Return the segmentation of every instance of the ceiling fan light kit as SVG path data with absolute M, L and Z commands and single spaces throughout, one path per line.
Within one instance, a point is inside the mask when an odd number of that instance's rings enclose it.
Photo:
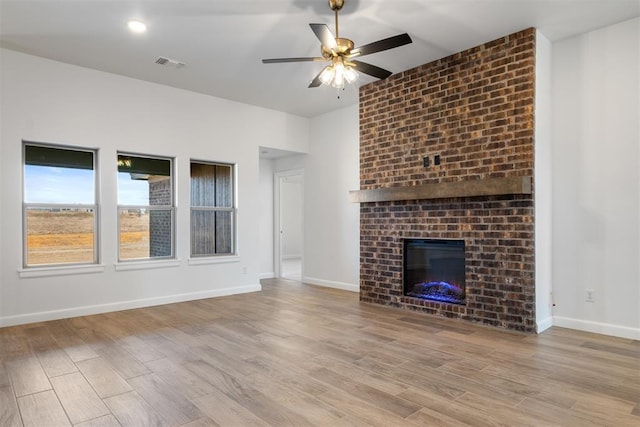
M 352 84 L 358 79 L 358 74 L 351 62 L 345 61 L 341 59 L 335 59 L 333 63 L 325 67 L 320 73 L 318 77 L 322 84 L 343 90 L 345 83 Z
M 381 40 L 355 48 L 354 42 L 349 39 L 339 37 L 338 13 L 344 5 L 345 0 L 328 0 L 330 9 L 335 12 L 335 37 L 326 24 L 309 24 L 312 30 L 321 43 L 321 57 L 307 57 L 262 59 L 264 64 L 291 62 L 330 61 L 330 64 L 324 67 L 309 84 L 309 88 L 325 85 L 340 89 L 344 89 L 345 83 L 350 84 L 355 82 L 358 78 L 358 71 L 380 79 L 388 77 L 392 72 L 370 64 L 355 60 L 354 58 L 402 46 L 412 42 L 410 36 L 406 33 Z

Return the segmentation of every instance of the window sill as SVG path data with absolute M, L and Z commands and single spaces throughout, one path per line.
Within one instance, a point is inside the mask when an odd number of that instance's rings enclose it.
M 69 275 L 103 273 L 105 270 L 105 266 L 100 264 L 94 265 L 61 266 L 57 267 L 35 267 L 18 270 L 19 277 L 22 278 L 45 277 Z
M 146 261 L 136 261 L 117 263 L 115 265 L 115 271 L 121 271 L 139 270 L 150 269 L 179 267 L 182 261 L 174 259 L 169 260 Z
M 188 258 L 188 265 L 203 265 L 216 264 L 231 263 L 235 263 L 240 262 L 240 257 L 236 255 L 231 256 L 206 257 L 198 258 Z

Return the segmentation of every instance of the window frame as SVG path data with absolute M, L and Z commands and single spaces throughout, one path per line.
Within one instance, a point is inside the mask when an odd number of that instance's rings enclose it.
M 225 258 L 232 258 L 238 256 L 238 248 L 237 239 L 238 232 L 237 183 L 238 178 L 237 173 L 237 164 L 228 162 L 215 161 L 196 159 L 190 159 L 189 166 L 189 247 L 190 260 L 213 260 Z M 231 168 L 231 207 L 204 206 L 194 206 L 192 196 L 191 187 L 193 179 L 191 169 L 193 164 L 212 166 L 222 166 Z M 202 254 L 193 254 L 193 212 L 231 212 L 231 224 L 230 228 L 231 238 L 231 252 Z
M 120 156 L 127 156 L 159 160 L 165 160 L 169 161 L 171 205 L 125 205 L 119 203 L 120 189 L 118 182 L 118 175 L 121 173 L 118 168 L 119 166 L 116 164 L 116 203 L 117 225 L 117 246 L 116 250 L 117 256 L 117 262 L 121 264 L 159 262 L 164 262 L 177 260 L 176 249 L 176 180 L 175 167 L 176 161 L 174 157 L 158 155 L 143 154 L 126 151 L 117 151 L 116 156 L 116 163 L 118 162 Z M 149 256 L 141 258 L 131 258 L 123 259 L 121 255 L 121 212 L 125 210 L 139 210 L 144 209 L 150 212 L 154 210 L 161 211 L 170 211 L 171 215 L 171 225 L 170 229 L 171 237 L 171 255 L 167 256 Z
M 95 148 L 73 146 L 60 144 L 36 142 L 22 140 L 22 192 L 21 196 L 22 202 L 22 267 L 26 270 L 94 266 L 99 265 L 101 260 L 100 245 L 100 213 L 99 172 L 98 161 L 99 149 Z M 90 204 L 26 202 L 26 195 L 27 188 L 26 184 L 27 146 L 34 147 L 40 147 L 50 149 L 92 153 L 93 189 L 94 203 Z M 29 209 L 68 209 L 72 210 L 81 209 L 90 209 L 93 213 L 93 257 L 92 261 L 82 262 L 64 262 L 40 264 L 28 264 L 28 257 L 29 250 L 28 243 L 28 213 Z

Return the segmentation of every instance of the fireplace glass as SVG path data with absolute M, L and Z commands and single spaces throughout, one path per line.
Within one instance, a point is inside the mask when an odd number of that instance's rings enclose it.
M 463 240 L 404 239 L 404 294 L 413 297 L 457 304 L 465 304 L 465 245 Z

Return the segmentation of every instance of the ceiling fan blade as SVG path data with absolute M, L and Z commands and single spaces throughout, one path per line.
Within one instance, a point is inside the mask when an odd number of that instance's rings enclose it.
M 313 88 L 321 86 L 322 83 L 320 79 L 320 75 L 321 75 L 325 68 L 323 68 L 315 77 L 310 83 L 308 87 L 309 88 Z
M 325 61 L 326 61 L 326 59 L 321 57 L 295 57 L 291 58 L 281 58 L 265 59 L 261 59 L 264 64 L 276 63 L 299 62 Z
M 321 42 L 323 46 L 330 50 L 336 50 L 338 46 L 335 37 L 331 32 L 327 25 L 323 24 L 309 24 L 312 30 L 316 36 Z
M 355 60 L 351 61 L 354 64 L 357 71 L 367 74 L 380 79 L 384 79 L 390 76 L 392 72 L 370 64 Z
M 356 48 L 351 51 L 350 57 L 355 56 L 362 56 L 398 47 L 408 44 L 412 43 L 412 40 L 408 34 L 404 33 L 405 34 L 398 35 L 384 39 L 368 44 L 361 46 Z

